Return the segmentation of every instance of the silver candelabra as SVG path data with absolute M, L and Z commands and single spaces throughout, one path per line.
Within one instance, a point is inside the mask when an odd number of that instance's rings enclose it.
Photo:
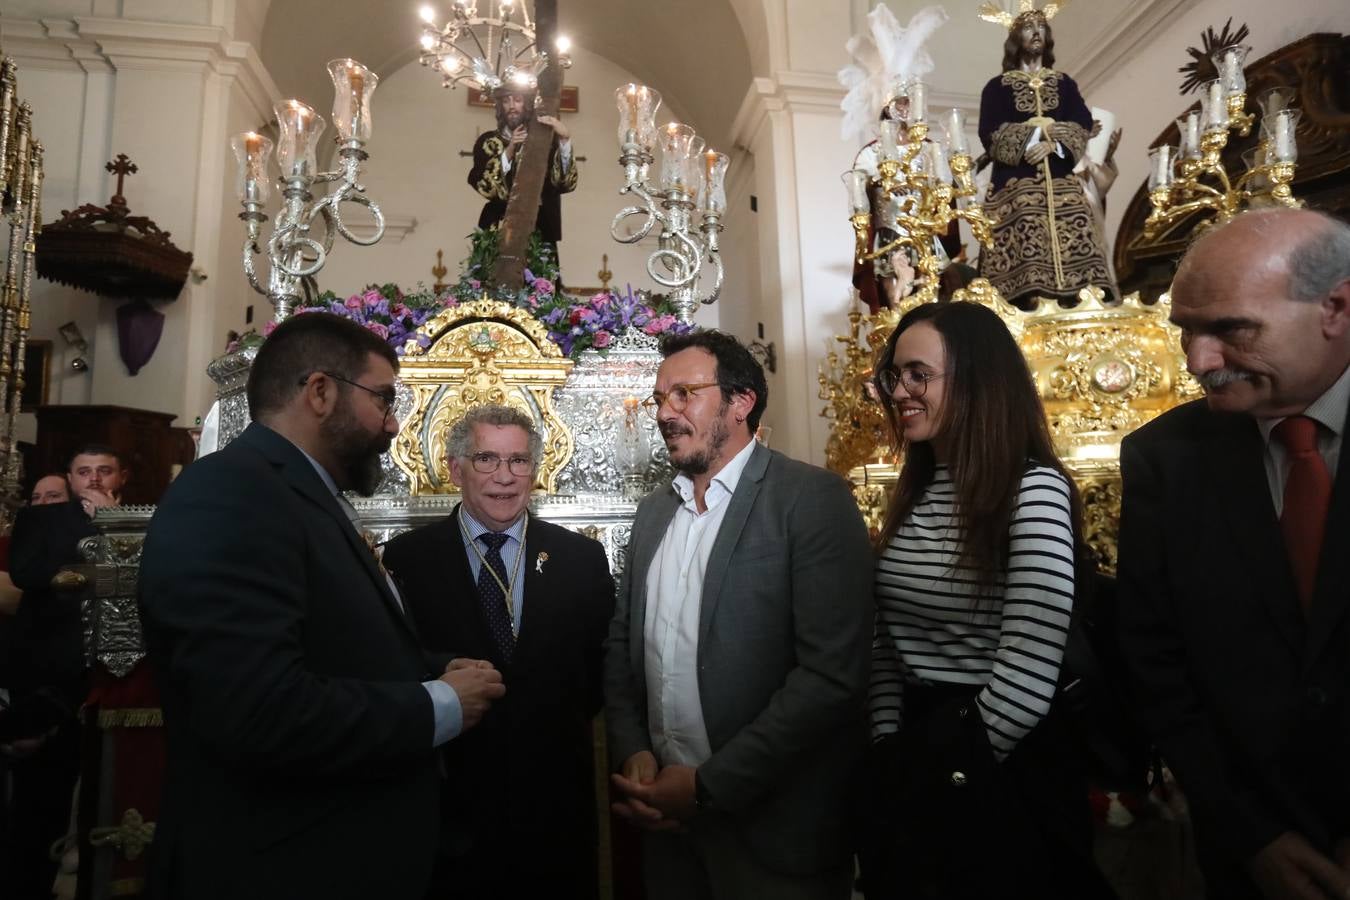
M 674 122 L 658 128 L 653 120 L 661 99 L 659 93 L 641 85 L 629 84 L 615 90 L 620 116 L 618 135 L 626 183 L 620 192 L 640 198 L 642 204 L 625 207 L 614 216 L 610 233 L 616 241 L 629 244 L 640 242 L 659 224 L 661 228 L 658 248 L 649 256 L 646 266 L 651 279 L 670 290 L 668 297 L 680 321 L 689 325 L 699 304 L 709 305 L 717 301 L 725 278 L 718 237 L 726 209 L 725 179 L 729 157 L 706 146 L 690 126 Z M 654 185 L 648 181 L 656 143 L 661 144 L 662 160 L 659 183 Z M 706 296 L 700 296 L 701 274 L 706 264 L 714 267 L 714 282 Z M 621 231 L 620 226 L 634 215 L 643 219 L 635 231 Z M 693 221 L 696 210 L 702 218 L 695 230 Z
M 261 226 L 269 217 L 263 212 L 269 193 L 268 161 L 274 143 L 255 131 L 238 134 L 230 141 L 238 162 L 237 194 L 244 209 L 239 216 L 246 224 L 247 232 L 242 251 L 243 269 L 252 288 L 273 303 L 277 323 L 287 318 L 302 299 L 310 301 L 318 295 L 314 276 L 324 267 L 338 234 L 354 245 L 371 246 L 384 235 L 385 221 L 378 205 L 367 196 L 359 180 L 362 163 L 369 157 L 364 148 L 371 135 L 370 99 L 379 77 L 352 59 L 336 59 L 327 65 L 335 87 L 333 113 L 339 162 L 336 171 L 317 172 L 316 145 L 325 125 L 314 109 L 297 100 L 286 100 L 274 107 L 280 132 L 276 149 L 282 200 L 266 250 L 270 266 L 265 288 L 260 280 L 253 258 L 262 253 Z M 341 205 L 347 201 L 369 209 L 374 218 L 374 232 L 368 237 L 357 236 L 343 221 Z M 331 191 L 315 201 L 313 185 L 333 183 Z M 321 217 L 324 227 L 321 239 L 311 231 Z

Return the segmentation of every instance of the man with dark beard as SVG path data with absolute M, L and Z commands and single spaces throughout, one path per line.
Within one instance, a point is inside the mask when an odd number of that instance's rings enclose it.
M 399 429 L 393 411 L 397 357 L 383 340 L 349 321 L 321 312 L 292 317 L 276 329 L 256 355 L 247 386 L 252 425 L 228 446 L 188 467 L 170 488 L 149 527 L 141 563 L 140 608 L 148 652 L 162 696 L 168 758 L 161 812 L 151 852 L 149 889 L 153 896 L 180 898 L 421 898 L 431 873 L 438 826 L 437 747 L 474 725 L 504 689 L 499 673 L 487 662 L 431 660 L 420 649 L 396 589 L 359 531 L 341 490 L 372 494 L 379 482 L 379 458 Z
M 479 217 L 478 228 L 496 227 L 504 215 L 516 171 L 517 155 L 524 145 L 533 112 L 534 93 L 502 88 L 495 93 L 497 129 L 479 136 L 473 150 L 473 164 L 467 182 L 486 200 Z M 557 260 L 557 243 L 561 238 L 561 195 L 575 190 L 578 178 L 568 129 L 557 117 L 540 115 L 538 121 L 555 131 L 548 163 L 548 175 L 544 182 L 535 229 Z
M 732 896 L 822 900 L 849 898 L 853 871 L 848 818 L 849 784 L 867 746 L 865 704 L 873 623 L 871 552 L 865 527 L 847 484 L 835 475 L 768 450 L 753 438 L 768 397 L 764 372 L 745 347 L 729 335 L 707 330 L 667 339 L 653 394 L 644 405 L 659 423 L 677 478 L 642 501 L 636 514 L 604 663 L 610 754 L 621 770 L 612 777 L 615 812 L 644 828 L 644 876 L 648 900 L 699 900 Z

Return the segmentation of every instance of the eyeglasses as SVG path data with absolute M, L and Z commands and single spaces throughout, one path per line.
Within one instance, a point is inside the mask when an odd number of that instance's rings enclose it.
M 715 382 L 679 384 L 673 386 L 669 392 L 654 391 L 650 397 L 641 404 L 642 408 L 653 418 L 657 417 L 662 406 L 668 403 L 673 411 L 677 413 L 683 412 L 687 407 L 691 397 L 698 390 L 721 385 Z
M 387 420 L 393 411 L 396 400 L 396 389 L 392 387 L 384 391 L 378 391 L 357 382 L 331 372 L 320 370 L 317 374 L 322 374 L 335 380 L 360 389 L 371 395 Z M 299 386 L 305 386 L 314 373 L 309 373 L 300 379 Z
M 504 460 L 507 464 L 509 473 L 516 476 L 528 476 L 534 471 L 535 463 L 532 458 L 525 456 L 513 456 L 505 458 L 491 452 L 479 452 L 472 454 L 469 458 L 475 471 L 482 474 L 491 474 L 497 471 Z
M 944 377 L 944 373 L 929 373 L 912 366 L 907 366 L 898 370 L 888 367 L 881 370 L 875 375 L 875 382 L 880 392 L 883 402 L 890 402 L 898 386 L 903 386 L 908 394 L 914 398 L 924 397 L 929 382 Z

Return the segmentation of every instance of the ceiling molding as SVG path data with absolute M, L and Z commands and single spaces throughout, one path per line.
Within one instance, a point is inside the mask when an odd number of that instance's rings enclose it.
M 1067 57 L 1057 69 L 1071 73 L 1084 97 L 1117 72 L 1126 61 L 1135 56 L 1157 31 L 1182 14 L 1189 5 L 1187 0 L 1136 0 L 1136 2 L 1117 4 L 1118 13 L 1114 19 L 1094 36 L 1091 47 Z

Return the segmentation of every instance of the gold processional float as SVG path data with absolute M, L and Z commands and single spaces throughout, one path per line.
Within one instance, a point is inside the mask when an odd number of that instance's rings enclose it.
M 1120 452 L 1122 438 L 1169 408 L 1200 396 L 1202 390 L 1186 370 L 1178 329 L 1169 322 L 1170 298 L 1166 292 L 1149 304 L 1136 291 L 1113 303 L 1099 287 L 1083 288 L 1069 307 L 1050 297 L 1036 297 L 1028 311 L 1011 305 L 986 279 L 978 278 L 949 299 L 984 304 L 1002 316 L 1025 355 L 1046 412 L 1056 448 L 1083 496 L 1085 541 L 1097 554 L 1101 570 L 1114 574 L 1121 499 Z M 934 238 L 946 232 L 954 217 L 968 222 L 977 240 L 989 244 L 991 223 L 975 197 L 961 111 L 951 110 L 946 145 L 924 141 L 928 130 L 922 119 L 923 84 L 912 82 L 896 90 L 908 94 L 917 120 L 910 127 L 912 142 L 899 148 L 882 122 L 881 159 L 876 177 L 860 169 L 845 173 L 859 262 L 879 258 L 903 245 L 914 249 L 917 290 L 894 307 L 869 314 L 859 305 L 849 313 L 849 333 L 836 336 L 818 377 L 831 434 L 826 447 L 827 466 L 848 477 L 871 530 L 879 529 L 899 465 L 881 406 L 869 392 L 874 360 L 901 316 L 916 305 L 939 301 Z M 1299 206 L 1290 189 L 1297 158 L 1295 131 L 1299 116 L 1288 88 L 1272 88 L 1257 99 L 1262 139 L 1244 158 L 1247 170 L 1231 178 L 1220 157 L 1232 131 L 1246 137 L 1256 120 L 1248 110 L 1243 64 L 1250 48 L 1234 45 L 1218 48 L 1211 56 L 1219 77 L 1203 86 L 1200 107 L 1179 120 L 1180 146 L 1160 146 L 1150 152 L 1149 196 L 1153 209 L 1145 228 L 1150 236 L 1188 217 L 1201 217 L 1194 233 L 1227 221 L 1244 208 L 1264 206 Z M 868 247 L 869 193 L 901 210 L 896 220 L 908 234 L 875 250 Z M 945 154 L 950 180 L 939 176 L 938 154 Z

